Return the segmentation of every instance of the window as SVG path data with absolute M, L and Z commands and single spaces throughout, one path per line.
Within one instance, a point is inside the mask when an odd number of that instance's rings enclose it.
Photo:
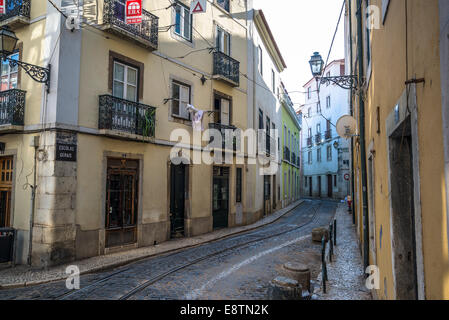
M 187 106 L 191 101 L 190 96 L 191 98 L 191 87 L 185 84 L 181 83 L 177 81 L 172 81 L 172 115 L 186 119 L 190 119 L 190 114 L 187 110 Z
M 332 121 L 328 120 L 326 122 L 326 130 L 329 131 L 331 130 L 331 122 Z
M 326 108 L 330 108 L 331 106 L 331 98 L 332 97 L 328 96 L 326 98 Z
M 308 131 L 308 138 L 311 138 L 312 136 L 312 128 L 309 128 Z
M 327 161 L 332 161 L 332 148 L 329 144 L 329 146 L 327 146 Z
M 320 134 L 321 132 L 321 126 L 319 122 L 316 126 L 317 132 L 317 134 Z
M 125 21 L 126 14 L 125 13 L 125 4 L 126 0 L 117 0 L 119 1 L 115 1 L 114 12 L 114 17 L 122 21 Z
M 263 74 L 263 54 L 261 46 L 258 46 L 258 55 L 259 59 L 258 64 L 259 62 L 259 71 L 262 76 Z
M 218 50 L 219 51 L 229 56 L 230 56 L 230 38 L 231 38 L 230 34 L 222 29 L 221 27 L 217 26 L 216 41 L 216 46 Z
M 321 148 L 318 148 L 317 151 L 317 162 L 321 162 Z
M 137 90 L 138 86 L 138 69 L 135 68 L 116 61 L 114 61 L 113 78 L 113 96 L 131 101 L 137 102 L 138 94 Z M 3 86 L 3 80 L 2 83 Z
M 312 151 L 309 151 L 308 154 L 308 163 L 311 164 L 312 164 Z
M 218 123 L 224 125 L 231 125 L 232 120 L 231 117 L 231 100 L 223 96 L 216 94 L 215 97 L 214 101 L 215 111 L 215 123 Z
M 321 108 L 320 103 L 317 103 L 316 108 L 316 110 L 317 114 L 321 113 Z
M 388 10 L 390 0 L 382 0 L 382 22 L 384 25 L 386 17 Z
M 284 191 L 284 198 L 286 198 L 287 190 L 287 174 L 288 173 L 284 172 L 284 189 L 283 187 Z
M 309 86 L 307 89 L 307 98 L 310 99 L 311 97 L 311 93 L 310 95 L 311 91 Z
M 311 118 L 311 108 L 308 108 L 308 118 Z
M 11 67 L 8 60 L 2 60 L 1 71 L 1 91 L 5 91 L 11 89 L 16 89 L 18 86 L 18 66 Z M 10 54 L 9 58 L 14 60 L 18 60 L 19 58 L 19 53 L 15 53 L 11 55 Z
M 189 41 L 193 40 L 192 39 L 192 16 L 189 9 L 183 5 L 182 5 L 178 2 L 175 6 L 175 26 L 174 30 L 175 34 L 176 34 Z
M 276 77 L 275 72 L 276 71 L 272 70 L 272 90 L 274 94 L 276 92 L 275 87 L 276 89 Z
M 241 203 L 242 201 L 242 168 L 237 168 L 236 175 L 236 201 L 237 203 Z
M 221 7 L 228 12 L 230 12 L 230 0 L 217 0 L 217 4 Z
M 329 71 L 326 73 L 326 77 L 330 77 L 330 71 Z M 326 87 L 329 86 L 329 82 L 327 82 Z
M 259 129 L 262 130 L 264 129 L 263 111 L 260 108 L 259 110 Z

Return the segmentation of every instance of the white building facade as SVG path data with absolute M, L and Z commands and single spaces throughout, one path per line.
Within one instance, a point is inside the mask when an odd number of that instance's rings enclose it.
M 341 116 L 349 114 L 348 91 L 334 84 L 328 84 L 318 85 L 314 78 L 304 85 L 305 93 L 305 103 L 301 108 L 303 120 L 302 147 L 302 195 L 305 197 L 322 198 L 343 199 L 350 194 L 350 142 L 339 137 L 336 130 L 336 123 Z M 345 75 L 345 59 L 332 61 L 323 71 L 323 76 L 328 77 Z

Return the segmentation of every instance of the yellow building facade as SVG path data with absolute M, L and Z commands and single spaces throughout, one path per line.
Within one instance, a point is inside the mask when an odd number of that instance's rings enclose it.
M 440 63 L 440 44 L 447 43 L 447 33 L 440 26 L 447 26 L 447 17 L 441 11 L 444 5 L 441 1 L 399 0 L 391 1 L 373 0 L 369 1 L 347 0 L 346 5 L 346 54 L 348 62 L 347 72 L 358 75 L 362 82 L 360 90 L 354 91 L 352 97 L 353 115 L 358 121 L 358 132 L 361 136 L 353 138 L 353 164 L 354 168 L 353 207 L 365 266 L 378 266 L 380 287 L 372 289 L 375 297 L 382 299 L 449 299 L 449 276 L 446 173 L 445 177 L 445 139 L 443 118 L 448 87 L 441 79 L 447 79 L 447 62 Z
M 220 228 L 249 224 L 263 217 L 263 199 L 256 203 L 255 169 L 251 169 L 246 151 L 238 157 L 232 147 L 225 152 L 232 160 L 230 164 L 218 164 L 192 161 L 211 142 L 207 133 L 202 140 L 199 132 L 193 129 L 192 116 L 188 104 L 203 112 L 203 129 L 218 129 L 224 135 L 224 130 L 238 131 L 248 129 L 248 91 L 251 87 L 247 76 L 248 60 L 248 18 L 246 1 L 208 1 L 206 13 L 190 14 L 190 1 L 143 0 L 143 22 L 138 25 L 126 24 L 124 0 L 87 0 L 78 8 L 70 1 L 29 1 L 24 0 L 22 5 L 30 11 L 15 11 L 0 23 L 9 26 L 20 40 L 17 47 L 20 60 L 44 67 L 51 65 L 51 79 L 48 92 L 46 86 L 36 83 L 21 69 L 14 75 L 14 70 L 7 70 L 8 79 L 19 78 L 1 93 L 6 97 L 1 108 L 10 116 L 3 119 L 0 128 L 0 141 L 5 144 L 5 151 L 0 157 L 8 166 L 8 181 L 1 181 L 0 189 L 9 206 L 3 210 L 4 226 L 17 228 L 16 262 L 42 267 L 133 248 L 152 245 L 174 238 L 196 236 Z M 5 105 L 17 91 L 24 92 L 25 98 L 18 103 Z M 24 110 L 19 122 L 10 114 L 15 109 Z M 200 138 L 191 144 L 194 135 Z M 178 141 L 185 147 L 176 148 Z

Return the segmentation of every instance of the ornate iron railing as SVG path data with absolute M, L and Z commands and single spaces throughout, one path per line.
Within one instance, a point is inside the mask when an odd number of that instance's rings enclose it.
M 307 145 L 308 147 L 312 147 L 312 137 L 308 137 L 310 138 L 307 138 Z
M 115 130 L 148 137 L 155 137 L 156 108 L 154 107 L 115 97 L 111 95 L 101 95 L 99 98 L 99 129 Z
M 235 126 L 227 125 L 216 123 L 210 123 L 209 125 L 209 129 L 214 129 L 220 131 L 222 138 L 222 142 L 221 146 L 217 144 L 218 145 L 214 145 L 214 147 L 219 148 L 230 150 L 227 146 L 232 146 L 232 150 L 235 151 L 238 149 L 236 148 L 240 146 L 240 134 L 239 130 Z M 211 136 L 210 143 L 212 144 L 214 140 L 214 136 Z M 226 137 L 226 132 L 228 132 L 228 134 Z
M 330 140 L 332 137 L 332 132 L 331 130 L 327 130 L 326 132 L 325 130 L 325 138 L 326 140 Z
M 0 125 L 13 125 L 24 126 L 25 99 L 26 95 L 26 91 L 15 89 L 0 92 Z
M 146 10 L 142 10 L 142 23 L 138 24 L 126 24 L 125 7 L 125 0 L 104 0 L 104 7 L 103 20 L 104 24 L 110 24 L 119 28 L 133 35 L 141 38 L 151 43 L 151 44 L 156 50 L 158 46 L 158 32 L 159 18 Z
M 319 133 L 315 135 L 315 143 L 317 144 L 321 144 L 321 138 L 322 140 L 321 135 L 321 133 Z
M 222 76 L 236 84 L 238 86 L 240 81 L 239 68 L 240 62 L 221 52 L 217 51 L 213 53 L 214 57 L 213 74 L 216 75 Z
M 4 21 L 10 18 L 17 16 L 25 17 L 26 18 L 30 18 L 31 0 L 6 0 L 5 9 L 5 14 L 0 15 L 0 22 Z

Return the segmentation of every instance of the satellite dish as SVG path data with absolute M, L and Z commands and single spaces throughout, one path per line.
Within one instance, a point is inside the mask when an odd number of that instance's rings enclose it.
M 356 119 L 349 115 L 344 115 L 346 116 L 343 116 L 338 120 L 336 125 L 337 131 L 340 137 L 347 139 L 349 139 L 354 136 L 356 135 L 357 126 L 357 122 Z

